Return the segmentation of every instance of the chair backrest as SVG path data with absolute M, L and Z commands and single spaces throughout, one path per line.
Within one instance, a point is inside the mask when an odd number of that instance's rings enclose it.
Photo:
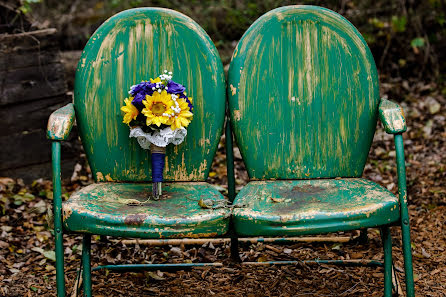
M 194 118 L 187 129 L 188 133 L 184 142 L 177 146 L 168 145 L 164 179 L 168 181 L 201 181 L 206 179 L 220 138 L 224 121 L 225 107 L 225 81 L 223 68 L 216 48 L 204 30 L 195 22 L 187 16 L 171 10 L 159 8 L 138 8 L 121 12 L 107 20 L 92 36 L 85 47 L 77 68 L 75 84 L 74 103 L 79 131 L 93 174 L 97 181 L 151 181 L 150 151 L 141 149 L 135 138 L 129 138 L 129 127 L 122 123 L 123 114 L 120 109 L 123 104 L 130 86 L 157 76 L 165 70 L 173 71 L 173 80 L 184 85 L 188 96 L 192 97 L 194 106 Z
M 228 93 L 232 126 L 244 161 L 251 179 L 295 179 L 341 177 L 357 177 L 362 174 L 375 130 L 379 100 L 379 90 L 376 66 L 368 46 L 356 28 L 340 15 L 327 9 L 311 6 L 289 6 L 272 10 L 258 19 L 247 31 L 238 44 L 233 54 L 228 76 Z

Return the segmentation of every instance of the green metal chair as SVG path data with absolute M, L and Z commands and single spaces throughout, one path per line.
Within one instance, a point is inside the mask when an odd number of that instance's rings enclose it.
M 402 230 L 407 296 L 414 296 L 414 291 L 403 143 L 402 133 L 406 131 L 404 116 L 400 107 L 396 104 L 380 98 L 377 71 L 372 55 L 364 39 L 353 25 L 340 15 L 327 9 L 311 6 L 289 6 L 276 9 L 262 16 L 247 30 L 234 51 L 228 74 L 228 93 L 230 118 L 235 138 L 248 171 L 251 182 L 241 190 L 235 198 L 232 219 L 236 233 L 240 236 L 294 236 L 377 227 L 381 228 L 384 250 L 384 296 L 392 296 L 392 246 L 389 226 L 396 225 L 401 226 Z M 397 197 L 387 190 L 371 181 L 361 178 L 376 127 L 378 115 L 384 125 L 386 132 L 394 135 L 396 149 L 399 193 Z M 232 153 L 229 149 L 228 159 L 232 162 Z
M 58 296 L 64 296 L 63 233 L 83 233 L 82 261 L 84 296 L 91 296 L 91 281 L 90 248 L 91 234 L 145 238 L 213 237 L 225 234 L 228 230 L 230 213 L 229 208 L 213 209 L 202 209 L 198 204 L 200 197 L 220 202 L 224 197 L 213 187 L 205 183 L 223 128 L 225 112 L 225 81 L 223 69 L 217 50 L 204 30 L 190 18 L 172 10 L 156 8 L 139 8 L 122 12 L 110 18 L 95 32 L 86 45 L 77 68 L 73 103 L 51 114 L 48 125 L 48 137 L 52 140 L 57 283 Z M 167 148 L 164 192 L 166 197 L 158 201 L 146 201 L 151 190 L 150 153 L 141 149 L 136 140 L 129 137 L 129 128 L 122 123 L 122 113 L 120 109 L 131 85 L 158 75 L 165 70 L 173 71 L 175 81 L 183 83 L 194 102 L 194 119 L 188 128 L 188 135 L 181 145 Z M 92 173 L 96 182 L 74 194 L 64 203 L 61 198 L 60 155 L 60 142 L 67 139 L 75 118 Z M 111 266 L 106 267 L 123 270 L 129 266 Z M 136 199 L 141 203 L 127 203 Z

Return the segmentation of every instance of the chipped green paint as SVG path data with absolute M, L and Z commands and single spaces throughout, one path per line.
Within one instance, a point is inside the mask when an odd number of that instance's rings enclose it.
M 197 204 L 200 199 L 224 200 L 222 194 L 209 184 L 202 182 L 192 182 L 187 183 L 163 183 L 163 197 L 158 201 L 148 200 L 151 190 L 151 185 L 142 183 L 99 183 L 88 186 L 75 193 L 62 205 L 63 213 L 63 225 L 67 231 L 105 235 L 145 238 L 188 237 L 211 237 L 225 234 L 228 228 L 230 212 L 229 208 L 213 209 L 203 209 Z M 136 199 L 140 203 L 134 203 Z
M 237 234 L 251 236 L 286 236 L 324 233 L 390 225 L 396 223 L 401 223 L 405 264 L 407 296 L 414 297 L 414 291 L 403 145 L 401 132 L 406 131 L 401 111 L 384 100 L 379 113 L 377 108 L 380 102 L 376 66 L 367 44 L 357 30 L 343 17 L 327 9 L 311 6 L 290 6 L 276 9 L 262 16 L 249 28 L 235 49 L 229 69 L 227 94 L 232 125 L 237 142 L 251 179 L 271 180 L 250 182 L 236 197 L 234 203 L 239 206 L 233 209 L 233 224 Z M 388 133 L 395 133 L 399 192 L 398 198 L 382 187 L 370 181 L 356 178 L 361 176 L 375 131 L 378 114 L 380 115 Z M 385 296 L 390 296 L 391 256 L 390 234 L 387 229 L 384 237 L 385 253 Z M 344 179 L 315 179 L 332 177 L 344 177 Z
M 288 235 L 286 236 L 323 233 L 373 227 L 396 222 L 400 217 L 398 198 L 386 189 L 368 180 L 355 178 L 335 179 L 272 181 L 253 181 L 243 188 L 235 199 L 234 204 L 245 206 L 241 208 L 233 208 L 233 214 L 234 226 L 238 234 L 249 236 L 267 236 Z
M 164 176 L 166 181 L 204 181 L 207 177 L 223 128 L 225 105 L 225 87 L 224 72 L 217 50 L 204 30 L 195 22 L 187 16 L 171 10 L 159 8 L 138 8 L 122 12 L 110 18 L 93 34 L 86 46 L 79 62 L 76 74 L 74 97 L 74 103 L 80 134 L 93 174 L 97 181 L 151 181 L 150 154 L 139 146 L 136 139 L 128 137 L 129 129 L 122 121 L 122 113 L 120 109 L 131 85 L 156 76 L 166 69 L 174 72 L 174 80 L 185 85 L 189 96 L 193 98 L 194 110 L 194 118 L 188 128 L 188 134 L 183 144 L 168 147 Z
M 47 130 L 47 135 L 48 139 L 55 140 L 66 140 L 68 137 L 74 123 L 75 118 L 75 114 L 73 104 L 71 103 L 53 112 L 50 116 L 48 121 Z
M 407 129 L 406 122 L 402 108 L 398 104 L 391 101 L 385 99 L 381 99 L 381 102 L 379 106 L 379 116 L 382 123 L 384 127 L 386 132 L 390 134 L 395 134 L 405 132 Z
M 234 133 L 251 179 L 278 179 L 336 177 L 361 177 L 375 130 L 378 112 L 379 94 L 376 66 L 368 46 L 358 31 L 342 16 L 327 9 L 311 6 L 289 6 L 273 10 L 262 16 L 249 28 L 240 41 L 233 55 L 228 76 L 228 96 Z

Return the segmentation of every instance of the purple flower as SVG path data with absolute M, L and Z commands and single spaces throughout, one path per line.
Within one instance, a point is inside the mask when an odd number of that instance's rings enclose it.
M 144 87 L 144 91 L 146 95 L 152 95 L 154 91 L 153 88 L 157 85 L 154 83 L 146 82 L 145 86 Z
M 133 96 L 135 96 L 135 94 L 139 93 L 143 91 L 144 91 L 145 82 L 141 82 L 141 83 L 134 85 L 130 88 L 129 94 Z
M 156 88 L 156 84 L 155 83 L 145 82 L 144 81 L 131 87 L 130 91 L 129 93 L 135 98 L 132 100 L 132 104 L 140 111 L 144 108 L 142 101 L 145 100 L 145 96 L 147 95 L 151 96 L 154 92 L 153 88 Z
M 129 93 L 133 96 L 135 96 L 140 93 L 144 94 L 145 95 L 152 95 L 154 90 L 152 88 L 156 86 L 156 84 L 153 84 L 149 82 L 144 82 L 144 81 L 136 85 L 132 86 Z
M 135 95 L 133 101 L 132 99 L 132 103 L 140 112 L 144 107 L 142 101 L 145 100 L 145 93 L 142 91 Z
M 167 83 L 168 92 L 174 94 L 178 94 L 184 92 L 185 88 L 184 86 L 175 82 L 171 80 Z

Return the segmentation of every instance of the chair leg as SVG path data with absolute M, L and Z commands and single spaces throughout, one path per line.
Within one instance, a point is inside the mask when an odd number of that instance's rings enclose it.
M 239 253 L 239 242 L 237 237 L 233 236 L 231 236 L 231 244 L 230 248 L 231 254 L 231 259 L 235 262 L 240 263 L 241 261 Z
M 60 160 L 60 152 L 61 146 L 59 141 L 54 141 L 52 144 L 52 160 L 53 182 L 54 223 L 55 241 L 56 270 L 56 277 L 57 297 L 65 297 L 65 286 L 64 263 L 63 231 L 62 222 L 62 208 L 61 185 Z
M 383 227 L 381 230 L 381 235 L 383 243 L 384 253 L 384 296 L 387 297 L 391 297 L 392 295 L 392 241 L 389 227 Z
M 398 188 L 400 204 L 401 219 L 402 237 L 404 261 L 405 272 L 406 292 L 407 297 L 415 297 L 414 286 L 411 245 L 410 232 L 409 214 L 407 204 L 407 198 L 406 177 L 405 164 L 404 151 L 403 138 L 401 133 L 395 135 L 395 146 L 397 161 L 398 184 Z
M 407 297 L 415 297 L 414 285 L 413 270 L 412 253 L 411 248 L 410 229 L 409 224 L 407 219 L 403 220 L 402 229 L 403 256 L 404 256 L 405 279 L 406 287 L 406 293 Z
M 83 237 L 82 250 L 82 256 L 83 288 L 83 293 L 85 297 L 90 297 L 92 296 L 91 275 L 91 261 L 90 257 L 91 247 L 91 235 L 86 233 Z
M 358 237 L 358 243 L 363 244 L 367 244 L 368 242 L 368 229 L 366 228 L 360 230 L 360 235 Z
M 56 228 L 55 231 L 55 243 L 56 265 L 56 278 L 57 296 L 60 297 L 64 297 L 65 295 L 65 286 L 64 263 L 64 256 L 63 239 L 63 235 L 60 229 L 61 228 Z

